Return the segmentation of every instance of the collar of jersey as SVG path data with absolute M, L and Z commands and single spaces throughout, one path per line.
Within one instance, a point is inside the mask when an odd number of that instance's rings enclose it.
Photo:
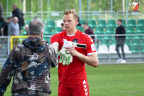
M 75 32 L 75 34 L 71 35 L 66 34 L 68 35 L 66 36 L 74 36 L 76 34 L 78 30 Z

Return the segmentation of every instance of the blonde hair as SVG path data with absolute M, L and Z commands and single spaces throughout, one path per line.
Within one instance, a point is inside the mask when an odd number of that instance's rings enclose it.
M 78 16 L 77 13 L 71 10 L 67 10 L 69 11 L 64 11 L 64 15 L 67 15 L 72 14 L 74 18 L 74 19 L 78 20 Z

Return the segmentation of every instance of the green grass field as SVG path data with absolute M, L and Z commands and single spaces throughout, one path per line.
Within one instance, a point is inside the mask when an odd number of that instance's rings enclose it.
M 86 66 L 87 73 L 90 90 L 90 96 L 144 96 L 144 64 L 134 64 L 130 65 L 126 64 L 127 65 L 122 64 L 124 65 L 100 65 L 96 68 L 90 67 L 91 66 Z M 58 81 L 57 68 L 51 68 L 51 88 L 52 92 L 51 96 L 57 96 L 58 92 Z M 11 96 L 10 92 L 11 88 L 11 86 L 10 84 L 6 91 L 4 96 Z

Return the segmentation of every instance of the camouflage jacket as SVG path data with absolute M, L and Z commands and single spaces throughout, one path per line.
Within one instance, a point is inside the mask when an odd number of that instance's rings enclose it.
M 50 67 L 55 67 L 57 64 L 57 59 L 56 54 L 53 48 L 49 46 L 47 42 L 37 37 L 30 37 L 28 38 L 27 38 L 20 44 L 13 48 L 8 57 L 2 69 L 0 76 L 0 96 L 3 96 L 3 94 L 6 90 L 6 88 L 9 84 L 11 80 L 11 79 L 13 75 L 12 91 L 11 89 L 12 94 L 19 95 L 25 95 L 25 94 L 29 95 L 33 94 L 37 94 L 40 92 L 46 93 L 50 93 L 50 72 L 49 74 Z

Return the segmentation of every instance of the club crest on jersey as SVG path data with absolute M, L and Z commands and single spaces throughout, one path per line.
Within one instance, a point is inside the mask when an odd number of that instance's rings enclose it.
M 78 40 L 76 39 L 74 39 L 73 42 L 78 43 Z

